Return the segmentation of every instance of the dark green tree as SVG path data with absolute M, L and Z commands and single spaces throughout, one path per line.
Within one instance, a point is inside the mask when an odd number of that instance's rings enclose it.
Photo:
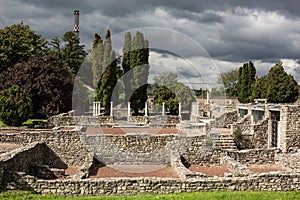
M 131 94 L 131 81 L 133 78 L 133 71 L 131 70 L 130 63 L 131 62 L 130 58 L 131 44 L 131 36 L 130 32 L 126 32 L 125 34 L 124 45 L 122 51 L 123 54 L 122 59 L 122 64 L 123 72 L 125 75 L 123 78 L 124 87 L 125 95 L 125 101 L 128 102 L 130 98 Z
M 251 95 L 252 95 L 252 85 L 255 81 L 255 78 L 256 70 L 252 62 L 250 61 L 249 63 L 245 63 L 242 67 L 239 68 L 238 75 L 237 89 L 239 102 L 244 103 L 249 103 L 253 99 Z
M 84 49 L 84 45 L 80 45 L 80 42 L 78 37 L 71 31 L 69 31 L 64 34 L 62 38 L 65 44 L 65 46 L 62 50 L 62 57 L 64 62 L 72 71 L 74 75 L 76 75 L 86 55 L 86 53 Z
M 151 93 L 154 94 L 154 104 L 162 104 L 162 102 L 165 102 L 166 108 L 172 114 L 178 114 L 178 103 L 180 102 L 183 110 L 189 110 L 191 107 L 191 103 L 195 101 L 196 101 L 195 95 L 193 91 L 189 87 L 178 81 L 177 75 L 174 73 L 169 72 L 165 72 L 155 77 L 154 78 L 154 83 L 151 90 L 152 90 Z
M 266 99 L 267 97 L 268 81 L 268 77 L 267 75 L 259 78 L 257 77 L 255 81 L 252 85 L 252 102 L 255 99 Z
M 54 37 L 50 42 L 50 44 L 52 47 L 50 51 L 51 55 L 55 57 L 59 61 L 63 63 L 68 67 L 70 68 L 73 73 L 74 77 L 76 75 L 87 54 L 84 49 L 84 45 L 80 45 L 80 43 L 79 38 L 71 31 L 69 31 L 64 34 L 62 38 L 60 40 L 58 37 Z M 65 42 L 62 46 L 61 41 Z
M 94 35 L 93 47 L 92 54 L 93 65 L 92 63 L 93 82 L 94 87 L 97 88 L 98 83 L 100 79 L 102 73 L 103 73 L 102 69 L 103 55 L 103 41 L 100 35 L 96 33 Z
M 29 58 L 34 57 L 40 54 L 45 55 L 49 49 L 46 46 L 47 41 L 30 29 L 29 25 L 25 25 L 21 23 L 5 27 L 5 28 L 0 30 L 0 73 L 10 67 L 13 67 L 15 64 L 28 61 Z
M 148 40 L 144 39 L 144 37 L 142 33 L 137 31 L 131 43 L 130 60 L 130 68 L 132 71 L 133 78 L 130 80 L 131 90 L 132 91 L 134 91 L 130 98 L 130 103 L 131 101 L 132 108 L 134 111 L 134 115 L 138 115 L 140 109 L 143 109 L 147 100 L 147 84 L 149 72 L 149 47 Z
M 69 68 L 64 65 L 55 58 L 51 56 L 38 56 L 30 59 L 26 62 L 20 63 L 9 69 L 0 74 L 0 90 L 7 89 L 13 85 L 17 85 L 21 86 L 25 93 L 29 95 L 32 101 L 33 105 L 33 111 L 31 115 L 34 118 L 46 118 L 50 116 L 71 110 L 72 106 L 73 75 Z
M 9 88 L 1 91 L 0 94 L 0 120 L 7 125 L 12 126 L 18 126 L 22 125 L 23 122 L 27 121 L 32 110 L 32 102 L 30 98 L 22 89 L 22 88 L 17 85 L 14 85 Z
M 269 102 L 274 103 L 291 103 L 296 101 L 298 97 L 299 94 L 298 87 L 297 83 L 292 75 L 289 75 L 285 72 L 281 62 L 278 62 L 280 63 L 276 63 L 269 71 L 268 76 L 267 86 L 268 84 L 267 91 L 267 95 L 266 95 Z
M 50 44 L 52 47 L 51 51 L 50 49 L 50 54 L 55 57 L 56 57 L 58 61 L 63 62 L 62 55 L 61 42 L 59 38 L 58 37 L 54 37 L 50 42 Z
M 224 73 L 224 72 L 219 75 L 217 82 L 224 85 L 225 91 L 227 97 L 237 97 L 238 95 L 237 91 L 238 73 L 238 69 L 234 69 L 232 70 Z
M 111 43 L 110 32 L 111 31 L 107 30 L 104 45 L 103 59 L 102 66 L 104 71 L 103 72 L 100 80 L 98 84 L 97 92 L 96 96 L 96 100 L 101 102 L 101 106 L 105 107 L 107 111 L 108 110 L 112 99 L 112 94 L 115 87 L 120 76 L 120 69 L 118 65 L 119 60 L 116 56 L 116 54 L 112 49 Z
M 164 101 L 165 105 L 165 109 L 169 111 L 171 115 L 175 115 L 178 114 L 179 102 L 178 98 L 177 98 L 175 93 L 172 90 L 165 86 L 160 86 L 157 90 L 155 94 L 154 102 L 152 103 L 161 105 Z

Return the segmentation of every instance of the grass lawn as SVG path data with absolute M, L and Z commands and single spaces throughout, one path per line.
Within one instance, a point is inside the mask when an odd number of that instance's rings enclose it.
M 0 194 L 0 199 L 39 199 L 43 200 L 62 199 L 69 200 L 74 199 L 80 200 L 89 199 L 112 200 L 114 199 L 119 200 L 148 200 L 152 199 L 159 200 L 171 199 L 176 200 L 193 200 L 197 199 L 212 200 L 222 200 L 227 199 L 236 200 L 257 200 L 255 199 L 264 200 L 291 200 L 300 199 L 300 192 L 223 192 L 219 191 L 211 192 L 187 193 L 174 194 L 162 195 L 148 195 L 126 196 L 75 196 L 77 197 L 71 196 L 47 195 L 34 194 L 34 193 L 26 191 L 6 191 L 1 193 Z

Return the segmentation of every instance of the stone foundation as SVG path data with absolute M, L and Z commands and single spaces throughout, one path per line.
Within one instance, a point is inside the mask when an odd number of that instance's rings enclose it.
M 124 195 L 147 194 L 163 194 L 185 192 L 214 191 L 212 190 L 235 191 L 296 191 L 300 189 L 300 175 L 293 173 L 278 173 L 262 174 L 245 177 L 212 178 L 190 179 L 183 180 L 177 179 L 149 178 L 123 178 L 101 179 L 68 180 L 38 180 L 31 176 L 25 175 L 22 172 L 14 175 L 17 184 L 29 188 L 30 188 L 39 193 L 45 194 L 76 195 Z

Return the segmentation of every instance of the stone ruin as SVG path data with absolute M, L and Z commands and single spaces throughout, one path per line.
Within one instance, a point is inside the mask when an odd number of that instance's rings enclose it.
M 240 190 L 290 191 L 300 189 L 300 105 L 264 106 L 264 114 L 255 120 L 254 114 L 260 113 L 261 107 L 257 108 L 253 105 L 247 105 L 247 114 L 242 106 L 227 106 L 224 115 L 213 118 L 212 109 L 207 105 L 198 108 L 198 116 L 191 116 L 191 121 L 182 121 L 179 116 L 160 116 L 154 117 L 148 116 L 130 117 L 130 121 L 126 124 L 121 124 L 115 121 L 113 116 L 73 116 L 72 112 L 52 117 L 48 120 L 48 128 L 39 129 L 19 128 L 0 128 L 0 145 L 8 148 L 0 154 L 0 180 L 2 188 L 12 189 L 21 187 L 45 194 L 47 193 L 79 195 L 137 194 L 142 193 L 165 193 L 222 190 L 231 191 Z M 101 169 L 106 169 L 121 169 L 126 176 L 115 176 L 107 177 Z M 237 149 L 233 134 L 236 130 L 240 130 L 243 136 L 243 140 L 241 146 L 242 150 Z M 208 170 L 219 172 L 214 174 Z M 160 175 L 166 172 L 165 176 Z

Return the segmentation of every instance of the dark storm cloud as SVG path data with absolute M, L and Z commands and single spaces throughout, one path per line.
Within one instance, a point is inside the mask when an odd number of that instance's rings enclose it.
M 186 10 L 172 9 L 173 10 L 169 10 L 172 15 L 176 18 L 183 18 L 192 20 L 197 22 L 204 23 L 221 23 L 223 22 L 223 18 L 219 15 L 212 11 L 206 11 L 201 13 L 191 12 Z
M 258 60 L 273 63 L 281 59 L 291 59 L 299 63 L 300 41 L 300 11 L 300 0 L 275 0 L 269 1 L 253 0 L 249 1 L 233 0 L 213 0 L 209 1 L 179 0 L 150 1 L 146 0 L 125 0 L 121 1 L 109 0 L 87 0 L 81 1 L 75 0 L 0 0 L 0 28 L 22 21 L 48 40 L 56 36 L 60 37 L 67 31 L 73 30 L 73 9 L 80 9 L 80 32 L 81 42 L 90 48 L 93 39 L 93 35 L 96 31 L 103 36 L 107 28 L 111 30 L 112 35 L 139 27 L 162 27 L 178 31 L 193 39 L 203 47 L 213 59 L 232 62 L 246 62 L 250 60 Z M 182 45 L 176 54 L 183 54 L 190 57 L 201 56 L 196 50 L 187 45 Z M 176 47 L 176 43 L 168 45 L 164 37 L 153 35 L 150 45 L 156 46 L 164 43 L 171 49 Z

